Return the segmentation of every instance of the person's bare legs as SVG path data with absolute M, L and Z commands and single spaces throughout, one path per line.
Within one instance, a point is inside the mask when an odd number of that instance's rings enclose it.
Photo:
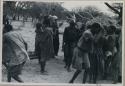
M 83 83 L 85 83 L 87 79 L 89 73 L 89 69 L 85 69 L 83 76 Z
M 69 83 L 73 83 L 74 81 L 81 72 L 81 70 L 76 70 L 76 71 L 73 76 L 71 80 L 70 79 Z
M 48 75 L 47 71 L 45 71 L 45 67 L 46 63 L 44 60 L 42 63 L 41 61 L 41 73 L 44 75 Z
M 23 83 L 22 79 L 18 76 L 20 75 L 13 75 L 12 78 L 21 83 Z
M 7 77 L 7 81 L 10 82 L 11 82 L 11 75 L 9 71 L 8 70 Z

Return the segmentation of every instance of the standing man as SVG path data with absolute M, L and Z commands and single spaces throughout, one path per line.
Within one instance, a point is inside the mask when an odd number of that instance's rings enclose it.
M 64 45 L 63 43 L 64 47 L 64 51 L 65 65 L 65 69 L 66 67 L 69 73 L 71 71 L 70 67 L 72 62 L 73 52 L 74 48 L 75 48 L 79 38 L 79 31 L 80 30 L 76 29 L 75 25 L 76 26 L 74 21 L 72 19 L 70 22 L 70 26 L 66 28 L 65 29 L 63 37 L 63 41 Z
M 100 24 L 95 22 L 96 23 L 94 23 L 90 26 L 92 34 L 93 34 L 93 52 L 91 53 L 89 53 L 90 63 L 90 68 L 91 78 L 93 83 L 97 83 L 96 82 L 100 73 L 100 76 L 103 76 L 104 70 L 104 58 L 103 47 L 105 39 L 104 38 L 104 30 Z

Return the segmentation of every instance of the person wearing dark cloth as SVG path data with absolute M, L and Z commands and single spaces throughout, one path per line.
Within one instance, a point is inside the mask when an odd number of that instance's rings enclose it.
M 65 29 L 63 37 L 64 48 L 64 52 L 65 64 L 65 69 L 66 67 L 69 73 L 71 71 L 70 67 L 72 62 L 73 52 L 73 51 L 77 44 L 79 38 L 78 29 L 76 29 L 74 21 L 70 21 L 70 26 L 66 28 Z
M 89 53 L 90 65 L 90 82 L 92 79 L 92 83 L 96 83 L 99 73 L 100 73 L 100 76 L 103 76 L 104 68 L 104 55 L 102 47 L 103 48 L 104 39 L 103 34 L 104 36 L 104 31 L 100 24 L 98 23 L 93 23 L 90 28 L 91 28 L 91 32 L 93 33 L 93 52 L 91 53 Z
M 46 16 L 44 16 L 43 24 L 46 24 L 46 26 L 50 27 L 51 23 L 50 25 L 50 18 L 47 14 Z
M 113 70 L 112 71 L 111 70 L 112 74 L 118 70 L 114 70 L 114 69 L 118 69 L 116 68 L 117 66 L 116 62 L 117 63 L 116 59 L 120 57 L 117 57 L 117 53 L 118 49 L 116 46 L 116 39 L 117 37 L 115 33 L 116 29 L 116 27 L 114 26 L 109 26 L 108 29 L 106 38 L 105 49 L 105 53 L 106 57 L 105 62 L 105 77 L 108 76 L 108 70 L 110 69 L 111 71 L 110 67 L 110 63 L 111 65 Z M 112 64 L 115 63 L 114 65 Z M 114 78 L 116 78 L 115 76 Z
M 40 29 L 42 25 L 40 22 L 40 20 L 36 25 L 36 31 L 35 29 L 36 34 L 35 39 L 35 55 L 37 56 L 39 64 L 40 62 L 40 57 L 38 56 L 39 46 L 38 45 L 40 37 L 39 32 L 42 30 Z
M 11 78 L 12 78 L 19 82 L 23 82 L 21 78 L 18 76 L 21 74 L 22 68 L 25 63 L 29 58 L 28 54 L 27 53 L 27 44 L 24 40 L 19 32 L 15 31 L 14 31 L 12 26 L 8 24 L 9 25 L 5 25 L 4 29 L 3 40 L 3 50 L 2 54 L 3 52 L 2 60 L 3 66 L 4 64 L 7 69 L 7 78 L 8 82 L 11 82 Z
M 53 16 L 53 19 L 51 27 L 53 28 L 53 39 L 54 51 L 56 57 L 58 55 L 59 45 L 59 32 L 57 22 L 57 17 L 55 16 Z
M 38 36 L 37 41 L 38 39 L 37 43 L 38 41 L 37 46 L 38 50 L 37 51 L 38 56 L 40 65 L 41 67 L 41 72 L 43 75 L 47 75 L 48 74 L 47 71 L 45 71 L 46 62 L 51 58 L 54 56 L 53 42 L 53 38 L 52 33 L 48 28 L 49 28 L 47 24 L 45 23 L 42 24 L 44 25 L 40 25 L 40 28 L 38 33 L 36 34 L 38 34 L 37 38 Z
M 71 80 L 70 79 L 69 83 L 73 83 L 74 81 L 77 77 L 82 71 L 83 68 L 85 70 L 83 76 L 84 76 L 83 79 L 83 83 L 85 83 L 89 72 L 90 65 L 89 56 L 88 58 L 88 53 L 92 51 L 93 36 L 90 30 L 86 30 L 85 33 L 84 31 L 81 37 L 78 42 L 77 46 L 74 50 L 73 59 L 72 65 L 74 69 L 75 67 L 76 71 L 73 76 Z

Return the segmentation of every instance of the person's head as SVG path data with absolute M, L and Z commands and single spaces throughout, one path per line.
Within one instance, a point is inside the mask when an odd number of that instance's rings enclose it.
M 83 34 L 83 36 L 85 40 L 85 41 L 89 41 L 92 37 L 92 35 L 90 31 L 88 30 L 86 30 Z
M 12 31 L 13 29 L 12 25 L 8 24 L 6 25 L 5 25 L 3 29 L 3 33 L 6 33 Z
M 88 30 L 89 29 L 91 29 L 91 25 L 87 25 L 85 28 Z
M 108 34 L 112 34 L 115 33 L 116 29 L 116 27 L 112 25 L 111 24 L 108 28 L 107 32 Z
M 51 17 L 52 21 L 55 22 L 57 21 L 58 17 L 54 15 L 54 16 Z
M 81 29 L 83 24 L 81 23 L 83 22 L 77 22 L 76 25 L 77 29 Z
M 41 25 L 43 24 L 39 23 L 37 25 L 36 23 L 36 28 L 39 29 L 43 26 Z
M 121 33 L 121 29 L 119 28 L 117 28 L 115 33 L 118 35 Z
M 91 32 L 94 34 L 98 34 L 102 29 L 101 25 L 98 23 L 93 23 L 91 26 Z
M 43 24 L 45 27 L 50 26 L 50 20 L 49 16 L 44 16 Z
M 76 23 L 72 20 L 71 19 L 69 23 L 71 27 L 75 27 L 76 24 L 74 24 Z

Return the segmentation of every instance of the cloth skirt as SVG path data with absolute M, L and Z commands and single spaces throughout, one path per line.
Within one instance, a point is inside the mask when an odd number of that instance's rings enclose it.
M 17 76 L 21 74 L 22 73 L 22 69 L 25 63 L 24 61 L 22 64 L 17 65 L 13 66 L 9 66 L 7 67 L 8 73 L 12 76 Z

